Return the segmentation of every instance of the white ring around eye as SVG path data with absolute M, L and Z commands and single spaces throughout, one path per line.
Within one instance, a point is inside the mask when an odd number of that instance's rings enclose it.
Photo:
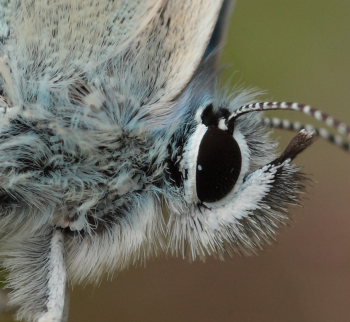
M 185 200 L 189 203 L 199 203 L 200 201 L 197 195 L 196 184 L 197 158 L 200 144 L 208 128 L 208 127 L 201 123 L 199 123 L 191 136 L 190 136 L 184 149 L 182 161 L 180 164 L 180 170 L 182 173 L 184 178 L 184 188 Z M 233 137 L 236 141 L 240 149 L 242 161 L 240 172 L 239 176 L 232 190 L 224 197 L 218 201 L 209 203 L 204 201 L 204 204 L 210 208 L 216 208 L 225 205 L 233 196 L 239 188 L 242 183 L 244 177 L 248 172 L 250 165 L 250 152 L 246 141 L 242 133 L 236 128 L 234 129 Z
M 184 149 L 182 162 L 180 164 L 180 170 L 185 178 L 184 183 L 185 200 L 189 203 L 196 203 L 200 201 L 197 196 L 196 183 L 196 173 L 197 159 L 200 143 L 208 128 L 208 127 L 201 123 L 196 126 L 194 133 L 190 136 Z

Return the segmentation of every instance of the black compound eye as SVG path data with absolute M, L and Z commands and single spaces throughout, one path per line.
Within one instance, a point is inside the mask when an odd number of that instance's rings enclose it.
M 237 143 L 230 133 L 219 129 L 215 127 L 209 127 L 204 135 L 200 144 L 197 158 L 196 177 L 196 185 L 197 195 L 200 201 L 205 202 L 213 202 L 218 201 L 227 195 L 233 188 L 240 174 L 242 159 L 240 149 Z

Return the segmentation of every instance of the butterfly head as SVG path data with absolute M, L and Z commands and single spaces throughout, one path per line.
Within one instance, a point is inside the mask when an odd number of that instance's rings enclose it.
M 304 189 L 303 181 L 305 177 L 293 163 L 293 159 L 313 142 L 313 131 L 302 130 L 293 138 L 283 153 L 276 157 L 275 145 L 269 137 L 269 132 L 259 114 L 257 105 L 243 106 L 238 108 L 228 102 L 226 107 L 217 106 L 214 102 L 205 105 L 197 110 L 193 115 L 188 115 L 180 132 L 173 136 L 167 174 L 169 187 L 167 198 L 171 215 L 169 222 L 170 250 L 176 253 L 189 253 L 190 258 L 212 254 L 231 252 L 249 252 L 261 247 L 272 239 L 280 226 L 288 221 L 287 209 L 289 205 L 298 204 L 300 192 Z

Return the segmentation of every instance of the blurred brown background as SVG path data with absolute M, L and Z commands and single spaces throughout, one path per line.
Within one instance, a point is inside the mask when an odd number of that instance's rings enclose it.
M 71 300 L 71 322 L 98 322 L 102 321 L 137 322 L 227 322 L 346 322 L 350 321 L 350 160 L 350 155 L 327 143 L 320 140 L 297 160 L 312 177 L 315 183 L 310 187 L 303 208 L 296 208 L 291 210 L 295 217 L 291 227 L 283 230 L 276 244 L 268 248 L 258 256 L 246 258 L 227 258 L 224 263 L 209 258 L 206 263 L 191 263 L 172 258 L 151 260 L 146 267 L 134 267 L 115 276 L 113 282 L 104 280 L 99 287 L 74 287 Z M 266 89 L 273 100 L 294 100 L 312 104 L 350 124 L 350 38 L 350 0 L 296 0 L 292 1 L 270 0 L 238 0 L 231 22 L 227 43 L 223 57 L 223 63 L 230 66 L 225 70 L 225 78 L 232 77 L 231 82 Z M 285 132 L 275 132 L 283 147 L 291 135 Z M 0 322 L 11 321 L 7 318 L 0 318 Z M 304 121 L 309 119 L 296 115 Z

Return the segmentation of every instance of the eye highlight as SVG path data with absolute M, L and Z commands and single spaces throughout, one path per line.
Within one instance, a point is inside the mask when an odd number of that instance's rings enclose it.
M 225 197 L 233 188 L 241 172 L 242 158 L 240 149 L 236 141 L 231 134 L 227 131 L 222 130 L 216 127 L 209 127 L 203 137 L 200 144 L 198 152 L 196 168 L 196 189 L 198 199 L 203 202 L 215 202 Z

